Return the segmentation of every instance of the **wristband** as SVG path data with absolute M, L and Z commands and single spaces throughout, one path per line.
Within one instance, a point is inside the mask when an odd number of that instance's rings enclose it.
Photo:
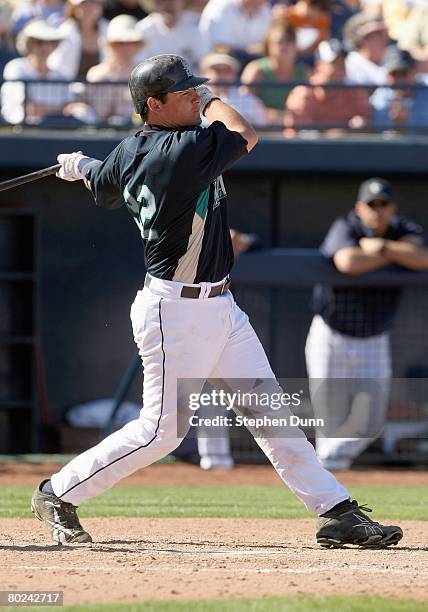
M 202 85 L 197 88 L 197 92 L 199 96 L 200 100 L 200 111 L 202 115 L 204 115 L 206 108 L 212 100 L 221 99 L 216 95 L 206 86 Z

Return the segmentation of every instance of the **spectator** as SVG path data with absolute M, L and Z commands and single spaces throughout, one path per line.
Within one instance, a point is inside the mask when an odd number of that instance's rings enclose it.
M 234 108 L 250 122 L 256 126 L 264 126 L 268 124 L 267 112 L 262 102 L 253 94 L 241 90 L 235 85 L 239 80 L 238 76 L 240 65 L 238 61 L 230 55 L 217 53 L 213 53 L 206 56 L 201 63 L 201 71 L 202 75 L 210 79 L 210 89 L 223 100 Z
M 401 26 L 399 31 L 398 42 L 400 47 L 410 52 L 415 59 L 424 63 L 424 71 L 428 73 L 428 4 L 425 2 L 414 2 L 407 18 Z
M 349 82 L 357 84 L 370 84 L 381 85 L 385 83 L 386 77 L 386 70 L 381 66 L 382 58 L 387 46 L 388 40 L 384 22 L 380 19 L 375 19 L 362 13 L 357 13 L 346 22 L 344 30 L 344 38 L 346 46 L 349 52 L 346 61 L 346 71 Z
M 393 89 L 389 87 L 377 88 L 370 99 L 372 110 L 372 119 L 374 127 L 381 129 L 400 127 L 419 128 L 428 128 L 428 89 Z M 387 72 L 387 85 L 394 85 L 419 84 L 428 86 L 428 75 L 422 75 L 417 78 L 415 72 L 416 62 L 408 52 L 401 50 L 394 46 L 390 46 L 387 50 L 384 59 L 384 66 Z
M 188 60 L 192 67 L 197 67 L 201 59 L 208 51 L 208 47 L 201 35 L 191 13 L 183 9 L 185 0 L 153 0 L 154 12 L 136 25 L 145 41 L 144 50 L 138 55 L 138 61 L 142 61 L 147 58 L 155 55 L 165 53 L 178 54 Z
M 104 4 L 103 13 L 104 18 L 110 21 L 117 16 L 125 14 L 140 20 L 146 17 L 148 13 L 141 4 L 140 0 L 105 0 Z
M 382 431 L 388 402 L 391 374 L 391 361 L 389 337 L 401 290 L 396 287 L 365 287 L 353 288 L 318 285 L 314 291 L 314 316 L 306 343 L 306 359 L 313 408 L 318 418 L 324 418 L 325 428 L 317 433 L 316 445 L 318 457 L 327 469 L 349 469 L 352 462 Z M 321 253 L 331 261 L 340 273 L 358 275 L 394 264 L 413 270 L 428 269 L 428 250 L 424 245 L 426 239 L 422 228 L 412 221 L 398 214 L 390 184 L 381 178 L 371 178 L 360 185 L 357 201 L 352 211 L 334 222 L 321 246 Z
M 102 47 L 108 22 L 102 17 L 103 5 L 103 0 L 67 0 L 65 13 L 66 21 L 62 24 L 61 29 L 64 39 L 49 58 L 48 63 L 51 69 L 64 72 L 68 79 L 85 78 L 89 68 L 99 63 L 104 51 Z
M 25 26 L 28 22 L 34 19 L 42 19 L 50 25 L 56 27 L 60 25 L 64 18 L 64 0 L 28 0 L 17 4 L 11 16 L 11 23 L 10 25 L 11 31 L 15 37 Z
M 30 123 L 40 123 L 43 118 L 49 114 L 62 112 L 63 107 L 71 98 L 67 84 L 43 83 L 29 84 L 26 89 L 24 82 L 7 82 L 14 80 L 21 79 L 25 81 L 44 80 L 64 80 L 64 75 L 60 72 L 53 71 L 48 68 L 47 61 L 49 55 L 55 48 L 61 40 L 61 32 L 57 29 L 51 27 L 40 18 L 29 22 L 18 35 L 17 42 L 17 49 L 23 57 L 16 58 L 7 63 L 4 69 L 3 76 L 4 82 L 1 89 L 1 103 L 3 117 L 10 123 L 17 124 L 25 120 Z
M 249 86 L 249 90 L 260 98 L 268 110 L 269 121 L 273 124 L 282 124 L 284 116 L 284 105 L 292 86 L 276 87 L 268 87 L 272 84 L 275 85 L 283 82 L 302 81 L 306 79 L 306 68 L 301 64 L 296 62 L 297 52 L 294 29 L 287 21 L 277 20 L 272 23 L 266 34 L 265 42 L 264 57 L 252 61 L 245 67 L 241 77 L 241 82 Z M 263 83 L 267 86 L 252 86 L 253 83 Z
M 319 47 L 319 58 L 316 63 L 314 71 L 309 80 L 316 87 L 298 86 L 292 90 L 286 101 L 286 116 L 284 122 L 286 128 L 298 125 L 306 127 L 316 127 L 323 124 L 345 125 L 351 127 L 362 127 L 368 120 L 370 113 L 368 94 L 364 90 L 339 88 L 326 88 L 322 86 L 331 83 L 346 83 L 345 54 L 343 47 L 338 40 L 322 41 Z M 285 129 L 285 135 L 292 135 Z
M 113 82 L 127 82 L 130 74 L 136 63 L 135 58 L 143 44 L 142 35 L 136 28 L 137 20 L 129 15 L 119 15 L 110 21 L 106 34 L 107 49 L 104 61 L 89 70 L 86 78 L 89 84 L 86 88 L 86 98 L 89 105 L 95 112 L 97 120 L 103 122 L 108 120 L 116 125 L 129 123 L 134 111 L 127 84 L 101 85 L 96 85 L 96 83 L 108 81 Z
M 281 5 L 276 5 L 274 14 L 283 17 L 290 22 L 296 31 L 296 41 L 299 54 L 304 55 L 313 54 L 316 50 L 320 42 L 329 38 L 331 25 L 330 0 L 298 0 L 295 4 L 286 7 Z
M 211 49 L 217 45 L 224 45 L 232 50 L 234 55 L 241 60 L 247 61 L 248 57 L 261 54 L 265 36 L 272 19 L 272 11 L 269 3 L 265 0 L 210 0 L 202 13 L 199 27 L 201 32 Z

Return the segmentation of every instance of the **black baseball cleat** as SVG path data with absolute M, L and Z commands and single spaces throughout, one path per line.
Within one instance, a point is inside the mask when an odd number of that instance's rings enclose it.
M 69 503 L 65 502 L 52 493 L 43 492 L 42 488 L 46 481 L 44 481 L 35 489 L 31 502 L 31 509 L 37 518 L 46 524 L 53 540 L 58 544 L 69 543 L 82 543 L 93 542 L 90 534 L 85 531 L 80 523 L 76 513 L 76 507 Z
M 347 544 L 351 544 L 367 548 L 385 548 L 398 543 L 403 536 L 402 528 L 395 526 L 385 526 L 373 521 L 361 511 L 369 512 L 373 511 L 362 504 L 358 506 L 358 502 L 349 500 L 341 503 L 319 517 L 316 536 L 318 544 L 325 548 L 340 548 Z

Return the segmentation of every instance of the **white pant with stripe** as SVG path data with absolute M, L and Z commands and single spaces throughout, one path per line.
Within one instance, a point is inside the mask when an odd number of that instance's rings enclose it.
M 326 437 L 321 433 L 317 434 L 316 445 L 318 455 L 323 464 L 330 467 L 334 465 L 346 467 L 381 433 L 385 418 L 389 396 L 391 373 L 391 362 L 388 332 L 367 338 L 349 337 L 334 330 L 317 314 L 312 321 L 306 343 L 306 363 L 310 383 L 312 404 L 315 415 L 325 420 L 335 432 L 334 437 Z M 361 389 L 357 386 L 361 380 Z
M 259 379 L 270 380 L 277 390 L 278 385 L 261 344 L 249 322 L 247 315 L 240 310 L 229 291 L 217 297 L 207 298 L 212 284 L 203 283 L 200 299 L 180 298 L 182 283 L 153 279 L 149 287 L 139 291 L 131 309 L 131 318 L 135 340 L 142 356 L 144 372 L 143 406 L 139 419 L 130 422 L 94 447 L 76 457 L 50 479 L 56 495 L 77 506 L 86 500 L 106 490 L 126 476 L 164 457 L 178 446 L 183 436 L 177 436 L 177 379 L 187 378 L 201 379 L 201 387 L 206 378 L 255 380 Z M 281 478 L 306 506 L 308 510 L 321 514 L 349 497 L 348 491 L 320 463 L 312 446 L 301 431 L 294 427 L 290 437 L 257 437 L 256 441 L 265 453 Z

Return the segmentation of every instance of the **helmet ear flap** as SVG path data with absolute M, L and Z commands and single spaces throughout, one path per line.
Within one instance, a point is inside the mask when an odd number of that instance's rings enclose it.
M 143 115 L 147 108 L 147 100 L 142 101 L 138 100 L 133 100 L 134 107 L 137 114 L 142 115 Z

